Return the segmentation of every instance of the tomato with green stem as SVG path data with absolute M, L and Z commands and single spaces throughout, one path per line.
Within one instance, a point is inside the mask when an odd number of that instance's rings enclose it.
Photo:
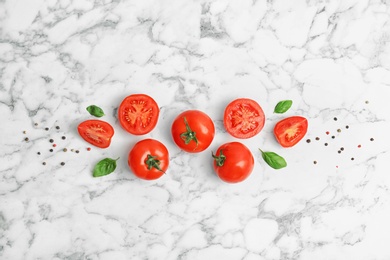
M 153 130 L 156 125 L 158 121 L 159 113 L 159 108 L 155 100 L 151 97 L 147 95 L 143 94 L 134 94 L 126 97 L 121 103 L 118 110 L 118 118 L 121 125 L 126 131 L 132 134 L 137 135 L 143 135 L 148 133 Z
M 78 125 L 78 131 L 81 137 L 86 141 L 91 144 L 100 148 L 106 148 L 110 146 L 112 136 L 114 135 L 114 130 L 112 126 L 108 123 L 104 121 L 98 120 L 86 120 Z
M 212 154 L 214 161 L 213 166 L 215 171 L 221 180 L 230 183 L 237 183 L 242 181 L 246 179 L 251 173 L 253 169 L 254 165 L 254 159 L 252 154 L 248 148 L 243 144 L 239 142 L 231 142 L 224 144 L 218 148 L 215 154 L 216 155 Z
M 171 133 L 174 141 L 177 146 L 183 150 L 192 153 L 197 153 L 203 151 L 208 148 L 213 140 L 215 133 L 215 129 L 214 124 L 210 117 L 202 111 L 196 110 L 188 110 L 178 115 L 174 120 L 171 129 Z
M 291 147 L 295 145 L 304 137 L 307 132 L 308 126 L 308 122 L 306 118 L 299 116 L 293 116 L 284 119 L 280 121 L 275 125 L 274 130 L 274 135 L 277 140 L 282 147 Z
M 260 105 L 255 101 L 251 99 L 245 98 L 239 98 L 229 103 L 225 109 L 223 121 L 224 122 L 224 126 L 228 133 L 237 138 L 246 139 L 252 137 L 256 135 L 263 129 L 265 122 L 265 116 L 263 111 Z
M 168 168 L 169 164 L 169 154 L 167 149 L 164 144 L 156 140 L 152 139 L 145 139 L 136 143 L 129 153 L 128 158 L 128 164 L 132 172 L 138 177 L 145 180 L 152 180 L 160 178 L 164 174 Z

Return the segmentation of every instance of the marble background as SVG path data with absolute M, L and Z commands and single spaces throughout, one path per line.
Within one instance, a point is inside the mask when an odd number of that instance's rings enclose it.
M 0 259 L 188 259 L 261 260 L 282 259 L 319 260 L 323 259 L 390 260 L 390 176 L 388 166 L 390 159 L 390 111 L 390 0 L 384 0 L 292 0 L 219 0 L 215 1 L 163 0 L 124 1 L 118 0 L 2 0 L 0 7 Z M 241 141 L 251 149 L 255 158 L 255 169 L 247 181 L 234 185 L 223 183 L 213 174 L 211 154 L 222 143 L 235 140 L 224 131 L 222 120 L 224 106 L 237 97 L 249 97 L 261 104 L 268 119 L 260 135 Z M 198 109 L 208 113 L 216 124 L 216 136 L 210 148 L 199 154 L 185 154 L 175 146 L 170 135 L 170 126 L 175 116 L 185 109 Z M 145 93 L 154 97 L 161 109 L 158 126 L 147 136 L 133 136 L 121 129 L 115 113 L 122 99 L 131 93 Z M 156 181 L 138 180 L 127 167 L 127 153 L 136 142 L 147 137 L 158 139 L 170 150 L 171 164 L 166 175 Z M 110 148 L 86 150 L 89 145 L 78 136 L 76 126 L 84 120 L 91 118 L 84 108 L 92 104 L 100 105 L 106 113 L 104 119 L 114 126 L 116 132 Z M 290 115 L 302 115 L 309 119 L 308 144 L 304 140 L 291 149 L 282 149 L 271 134 L 276 121 Z M 90 176 L 94 165 L 105 157 L 121 157 L 115 172 L 101 179 Z M 264 163 L 257 148 L 278 153 L 289 162 L 286 168 L 276 171 Z M 284 115 L 273 114 L 273 107 L 282 99 L 293 99 L 293 107 Z M 50 153 L 51 137 L 58 146 Z

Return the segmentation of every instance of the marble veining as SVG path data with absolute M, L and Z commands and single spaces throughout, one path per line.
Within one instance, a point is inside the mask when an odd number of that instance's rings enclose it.
M 0 226 L 0 259 L 86 259 L 90 260 L 121 259 L 194 259 L 255 260 L 294 259 L 305 260 L 338 259 L 369 260 L 390 259 L 390 180 L 387 163 L 390 159 L 390 115 L 387 108 L 390 95 L 390 2 L 386 0 L 331 0 L 323 1 L 301 0 L 219 0 L 213 1 L 147 0 L 143 1 L 105 0 L 0 0 Z M 250 177 L 242 183 L 232 185 L 224 183 L 213 173 L 211 153 L 223 143 L 236 140 L 224 130 L 222 118 L 225 106 L 237 97 L 253 98 L 262 106 L 267 118 L 263 131 L 252 139 L 239 140 L 249 147 L 255 157 L 255 168 Z M 186 109 L 198 109 L 206 112 L 215 122 L 216 136 L 209 149 L 199 154 L 189 154 L 179 150 L 171 140 L 170 127 L 175 116 Z M 147 182 L 136 178 L 127 167 L 127 153 L 137 141 L 148 137 L 160 140 L 169 148 L 171 163 L 166 175 L 156 181 Z M 131 93 L 146 93 L 156 100 L 161 110 L 157 127 L 145 136 L 131 136 L 120 127 L 116 114 L 121 100 Z M 84 108 L 92 104 L 100 105 L 107 114 L 103 119 L 114 126 L 115 134 L 109 149 L 92 148 L 79 137 L 76 128 L 83 120 L 91 118 Z M 273 138 L 273 126 L 278 120 L 291 115 L 305 116 L 310 123 L 306 138 L 293 148 L 282 149 Z M 91 172 L 95 164 L 104 157 L 120 158 L 116 171 L 107 177 L 93 178 Z M 287 161 L 289 166 L 277 172 L 264 163 L 257 148 L 280 153 Z M 284 115 L 273 114 L 275 104 L 282 99 L 293 99 L 293 107 Z M 53 148 L 48 139 L 54 139 L 57 147 Z

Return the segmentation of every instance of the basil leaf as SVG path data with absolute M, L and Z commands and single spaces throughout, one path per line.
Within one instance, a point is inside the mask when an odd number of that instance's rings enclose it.
M 263 152 L 260 148 L 259 150 L 261 151 L 264 161 L 271 167 L 275 169 L 279 169 L 283 168 L 287 166 L 287 164 L 284 158 L 273 152 Z
M 116 168 L 116 162 L 119 158 L 115 160 L 110 158 L 105 158 L 96 164 L 93 171 L 93 177 L 99 177 L 107 175 L 113 172 Z
M 286 112 L 291 107 L 293 102 L 291 101 L 293 100 L 285 100 L 278 102 L 279 103 L 275 106 L 274 113 L 278 113 L 281 114 Z
M 100 117 L 99 118 L 105 115 L 103 110 L 99 107 L 95 105 L 91 105 L 86 108 L 86 109 L 90 114 L 96 117 Z

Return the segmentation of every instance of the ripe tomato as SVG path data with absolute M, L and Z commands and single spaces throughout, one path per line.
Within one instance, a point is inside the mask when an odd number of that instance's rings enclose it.
M 233 101 L 229 104 L 227 106 L 224 113 L 224 126 L 228 133 L 237 138 L 246 139 L 254 136 L 259 133 L 262 129 L 264 125 L 265 121 L 265 116 L 263 111 L 259 104 L 255 101 L 250 99 L 245 98 L 241 98 Z
M 188 152 L 195 153 L 203 151 L 210 145 L 214 137 L 215 133 L 215 129 L 214 124 L 210 117 L 206 114 L 198 110 L 188 110 L 178 115 L 175 119 L 173 123 L 171 128 L 171 132 L 173 139 L 177 146 L 183 150 Z
M 168 167 L 169 163 L 169 154 L 167 148 L 160 142 L 156 140 L 152 139 L 146 139 L 140 141 L 136 143 L 130 152 L 128 156 L 128 164 L 133 173 L 138 177 L 142 179 L 149 180 L 153 180 L 158 178 L 162 176 L 166 171 Z
M 281 146 L 286 147 L 291 147 L 298 143 L 305 135 L 307 131 L 308 126 L 308 122 L 306 118 L 299 116 L 293 116 L 284 119 L 280 121 L 275 125 L 274 130 L 274 134 L 277 140 Z
M 106 148 L 110 145 L 112 136 L 114 135 L 114 130 L 112 126 L 108 123 L 100 120 L 86 120 L 78 125 L 78 131 L 81 137 L 86 141 L 91 144 L 101 148 Z
M 125 98 L 120 105 L 118 111 L 118 115 L 119 121 L 122 127 L 127 131 L 132 134 L 137 135 L 141 135 L 149 133 L 156 125 L 158 120 L 159 114 L 159 108 L 157 104 L 153 98 L 144 94 L 133 94 Z
M 221 145 L 217 150 L 216 155 L 213 154 L 214 162 L 214 169 L 218 176 L 224 181 L 230 183 L 235 183 L 240 182 L 246 179 L 251 173 L 253 169 L 254 165 L 254 159 L 252 154 L 246 146 L 241 143 L 237 142 L 232 142 Z

